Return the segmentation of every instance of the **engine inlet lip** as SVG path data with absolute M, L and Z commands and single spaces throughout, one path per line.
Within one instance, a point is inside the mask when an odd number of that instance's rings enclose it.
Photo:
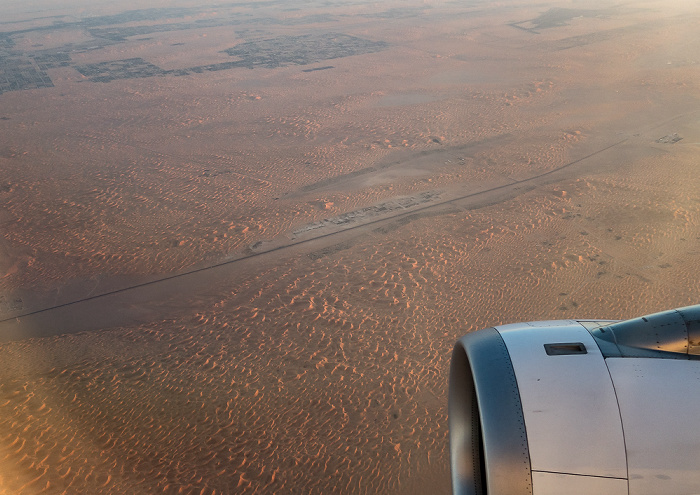
M 481 495 L 487 493 L 509 493 L 532 494 L 532 474 L 527 437 L 520 395 L 511 359 L 503 339 L 496 329 L 490 328 L 464 335 L 456 344 L 453 351 L 450 373 L 448 412 L 452 481 L 453 493 L 461 495 Z

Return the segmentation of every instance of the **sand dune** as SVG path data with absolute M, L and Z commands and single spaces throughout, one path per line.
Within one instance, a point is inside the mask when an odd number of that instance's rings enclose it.
M 309 5 L 304 11 L 283 10 L 276 2 L 207 8 L 194 5 L 153 10 L 101 11 L 90 17 L 53 11 L 65 24 L 53 38 L 47 23 L 18 10 L 0 24 L 0 75 L 36 77 L 22 91 L 0 86 L 0 329 L 23 329 L 41 320 L 29 339 L 0 340 L 0 493 L 421 493 L 449 491 L 446 402 L 448 360 L 455 339 L 466 332 L 500 323 L 557 318 L 624 318 L 696 302 L 700 208 L 697 167 L 698 13 L 696 6 L 639 3 L 636 8 L 599 3 L 577 12 L 512 1 L 496 7 L 414 2 Z M 94 296 L 231 260 L 239 261 L 114 299 L 114 307 Z M 82 299 L 86 304 L 43 313 L 35 320 L 25 314 Z

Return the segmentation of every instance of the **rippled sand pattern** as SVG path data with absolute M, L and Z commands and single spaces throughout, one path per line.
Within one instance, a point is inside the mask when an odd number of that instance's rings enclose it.
M 700 212 L 697 201 L 658 203 L 656 220 L 635 205 L 617 205 L 626 222 L 601 221 L 578 214 L 582 209 L 595 214 L 599 194 L 606 195 L 605 182 L 590 178 L 492 207 L 412 222 L 396 240 L 375 234 L 354 246 L 300 266 L 296 259 L 191 300 L 191 306 L 206 309 L 142 327 L 7 344 L 0 348 L 4 368 L 0 404 L 3 462 L 2 487 L 11 492 L 123 492 L 265 493 L 290 491 L 360 493 L 425 491 L 425 473 L 446 473 L 445 387 L 450 347 L 456 337 L 468 330 L 517 319 L 570 317 L 582 314 L 628 316 L 675 301 L 692 302 L 693 277 L 676 277 L 698 266 L 679 250 L 666 253 L 650 269 L 635 263 L 639 253 L 654 251 L 694 233 L 697 241 Z M 653 186 L 636 177 L 627 181 L 638 199 L 653 195 Z M 612 251 L 620 242 L 626 245 L 625 254 Z M 678 184 L 679 191 L 692 194 L 690 187 Z
M 205 81 L 199 76 L 120 80 L 107 83 L 77 83 L 70 68 L 61 68 L 60 94 L 40 93 L 40 99 L 28 105 L 25 92 L 3 93 L 3 112 L 13 115 L 2 131 L 8 144 L 0 159 L 7 176 L 0 185 L 8 213 L 2 238 L 12 246 L 11 272 L 0 279 L 1 288 L 32 290 L 39 299 L 32 308 L 55 302 L 56 291 L 61 302 L 90 293 L 62 287 L 67 273 L 101 293 L 101 279 L 108 275 L 137 279 L 187 268 L 244 250 L 257 242 L 285 235 L 292 228 L 395 196 L 414 193 L 417 188 L 451 186 L 457 181 L 487 181 L 504 175 L 517 179 L 534 171 L 545 170 L 564 160 L 569 143 L 562 140 L 562 131 L 532 109 L 548 105 L 554 97 L 554 83 L 526 70 L 510 87 L 435 85 L 429 79 L 446 64 L 449 71 L 464 70 L 464 61 L 439 58 L 421 48 L 420 38 L 410 41 L 404 35 L 414 21 L 404 20 L 387 31 L 382 25 L 382 34 L 399 45 L 394 53 L 345 58 L 339 71 L 305 73 L 286 69 L 262 75 L 258 84 L 249 82 L 249 71 L 221 71 Z M 400 166 L 389 167 L 391 174 L 370 178 L 364 183 L 333 182 L 335 178 L 399 162 L 409 155 L 392 155 L 397 151 L 437 153 L 428 169 L 404 174 Z M 394 106 L 381 105 L 384 96 L 407 91 L 433 93 L 436 101 Z M 527 132 L 518 142 L 472 153 L 462 145 L 516 133 Z M 163 48 L 146 40 L 144 47 L 134 42 L 135 49 L 162 57 Z M 335 81 L 355 73 L 352 91 L 339 91 Z M 459 40 L 436 40 L 434 51 L 454 50 Z M 94 62 L 100 51 L 72 54 L 76 62 Z M 319 200 L 333 205 L 327 213 L 313 206 Z M 465 24 L 452 21 L 445 29 L 462 29 Z M 435 12 L 436 18 L 446 22 L 449 12 Z M 331 185 L 320 191 L 314 186 L 326 183 Z M 425 66 L 415 73 L 418 61 Z
M 429 471 L 445 473 L 445 383 L 451 342 L 465 331 L 522 317 L 570 317 L 584 309 L 601 314 L 635 312 L 689 293 L 695 281 L 689 279 L 675 285 L 679 293 L 668 292 L 670 277 L 659 275 L 643 284 L 638 273 L 626 273 L 633 260 L 635 243 L 645 241 L 633 229 L 648 231 L 653 246 L 662 246 L 668 238 L 697 231 L 700 208 L 687 209 L 690 221 L 632 221 L 618 233 L 632 239 L 628 256 L 611 256 L 605 250 L 619 241 L 600 223 L 600 231 L 583 235 L 578 229 L 592 221 L 575 214 L 577 200 L 592 210 L 601 187 L 578 180 L 566 192 L 554 187 L 546 194 L 530 194 L 526 200 L 412 223 L 398 240 L 376 238 L 330 256 L 306 263 L 302 271 L 294 261 L 268 270 L 214 296 L 206 293 L 191 304 L 207 310 L 142 327 L 7 344 L 0 349 L 4 365 L 0 409 L 3 460 L 2 487 L 9 493 L 139 492 L 266 493 L 302 490 L 317 493 L 397 492 L 425 489 L 418 479 Z M 620 303 L 629 294 L 641 294 L 641 301 Z M 519 256 L 510 256 L 516 246 L 525 247 Z
M 93 82 L 70 66 L 47 69 L 55 87 L 0 93 L 0 330 L 34 310 L 87 298 L 76 313 L 92 331 L 8 342 L 0 333 L 0 493 L 417 494 L 449 492 L 446 398 L 450 351 L 463 333 L 502 323 L 562 318 L 625 318 L 697 302 L 700 242 L 698 86 L 700 68 L 697 7 L 647 3 L 569 19 L 561 26 L 541 27 L 539 15 L 567 12 L 513 1 L 495 7 L 413 2 L 311 5 L 301 14 L 268 2 L 168 14 L 155 32 L 95 46 L 84 28 L 71 49 L 71 64 L 85 65 L 136 58 L 168 71 L 229 60 L 222 51 L 252 40 L 331 32 L 389 44 L 385 50 L 318 62 Z M 147 286 L 143 300 L 89 298 L 133 284 L 234 259 L 216 269 Z M 28 31 L 14 38 L 21 53 L 66 44 L 68 30 L 52 42 L 46 31 Z M 155 20 L 134 19 L 119 26 L 140 29 Z M 43 23 L 16 18 L 22 30 Z M 14 48 L 0 35 L 0 55 Z M 50 335 L 51 328 L 37 328 L 34 335 Z M 658 139 L 671 135 L 683 138 L 673 143 Z
M 80 336 L 79 341 L 91 349 L 86 357 L 38 372 L 30 382 L 18 380 L 3 381 L 1 415 L 5 435 L 1 440 L 6 452 L 2 485 L 9 492 L 47 488 L 61 492 L 176 491 L 212 493 L 270 493 L 305 487 L 303 491 L 397 491 L 400 472 L 414 476 L 438 460 L 434 453 L 444 441 L 442 402 L 442 374 L 433 363 L 438 349 L 396 349 L 392 342 L 398 329 L 390 318 L 368 314 L 356 325 L 347 319 L 341 304 L 326 300 L 303 280 L 298 280 L 299 289 L 286 296 L 299 317 L 296 324 L 283 323 L 292 316 L 276 299 L 264 312 L 257 296 L 246 305 L 223 300 L 217 310 L 186 323 L 171 322 L 137 330 L 112 332 L 92 341 L 91 336 Z M 35 349 L 35 345 L 3 348 L 6 353 L 22 355 Z M 55 341 L 38 346 L 51 354 L 67 344 Z M 123 359 L 114 357 L 112 349 L 99 350 L 101 346 L 119 346 Z M 381 331 L 384 336 L 363 343 L 368 333 Z

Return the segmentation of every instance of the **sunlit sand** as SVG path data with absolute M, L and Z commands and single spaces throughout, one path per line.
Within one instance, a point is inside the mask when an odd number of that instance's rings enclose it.
M 500 323 L 560 318 L 625 318 L 697 302 L 700 237 L 699 7 L 691 3 L 642 2 L 621 7 L 602 2 L 576 11 L 514 1 L 493 6 L 416 2 L 317 5 L 294 11 L 284 1 L 216 8 L 191 5 L 143 13 L 141 4 L 101 7 L 78 4 L 64 11 L 38 3 L 67 28 L 39 29 L 52 23 L 17 2 L 0 25 L 0 75 L 25 78 L 26 88 L 0 87 L 0 493 L 443 493 L 449 491 L 446 400 L 449 359 L 454 340 L 466 332 Z M 94 15 L 123 16 L 86 22 Z

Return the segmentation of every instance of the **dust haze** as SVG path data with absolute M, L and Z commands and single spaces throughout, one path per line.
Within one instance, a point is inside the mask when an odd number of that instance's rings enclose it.
M 195 2 L 8 2 L 0 19 L 0 457 L 0 493 L 449 493 L 446 402 L 448 363 L 454 341 L 464 333 L 500 323 L 577 317 L 619 319 L 697 303 L 700 238 L 700 34 L 700 7 L 694 2 L 580 2 L 318 1 L 255 0 L 203 6 Z

